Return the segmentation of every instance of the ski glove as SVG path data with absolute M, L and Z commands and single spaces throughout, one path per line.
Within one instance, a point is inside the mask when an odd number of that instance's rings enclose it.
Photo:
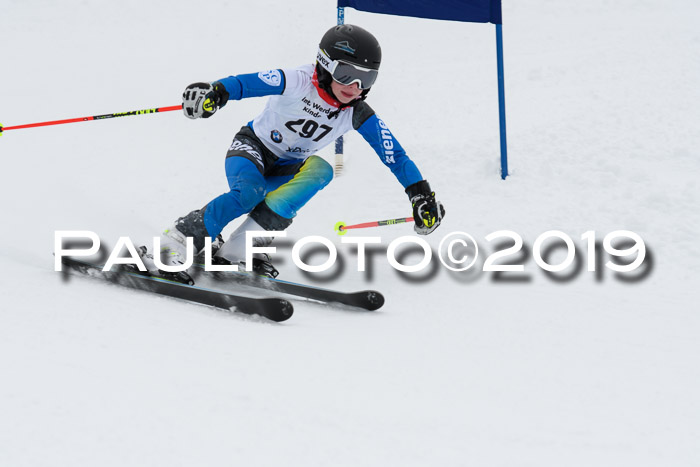
M 208 118 L 214 114 L 218 108 L 223 107 L 227 102 L 229 98 L 229 94 L 223 84 L 219 82 L 215 82 L 211 84 L 201 82 L 188 85 L 183 94 L 183 111 L 186 117 L 193 119 L 200 118 Z
M 405 191 L 408 195 L 413 207 L 414 225 L 414 230 L 421 235 L 427 235 L 433 232 L 439 225 L 445 214 L 445 209 L 441 203 L 435 199 L 435 193 L 431 191 L 428 181 L 423 180 L 407 187 Z

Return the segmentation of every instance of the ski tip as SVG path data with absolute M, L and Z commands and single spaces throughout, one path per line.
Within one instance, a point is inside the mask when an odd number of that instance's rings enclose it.
M 374 311 L 380 309 L 384 304 L 384 295 L 374 290 L 369 290 L 366 292 L 367 296 L 367 309 L 370 311 Z
M 384 304 L 384 295 L 383 295 L 375 290 L 364 290 L 361 292 L 356 292 L 349 295 L 350 301 L 345 304 L 369 311 L 374 311 L 380 309 Z
M 288 320 L 292 316 L 294 311 L 292 303 L 283 299 L 266 299 L 266 309 L 263 315 L 264 316 L 269 319 L 276 322 L 282 322 Z
M 3 134 L 3 126 L 0 122 L 0 136 L 4 135 Z

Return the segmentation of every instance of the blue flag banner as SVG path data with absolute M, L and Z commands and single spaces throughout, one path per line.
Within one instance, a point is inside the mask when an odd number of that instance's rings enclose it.
M 340 25 L 340 18 L 344 16 L 344 8 L 349 7 L 362 11 L 400 16 L 409 16 L 430 19 L 495 24 L 496 34 L 496 52 L 498 87 L 499 119 L 501 159 L 501 177 L 504 181 L 508 175 L 508 167 L 506 129 L 505 91 L 504 78 L 503 44 L 501 0 L 434 0 L 430 1 L 420 0 L 338 0 L 337 5 Z
M 361 11 L 432 19 L 501 24 L 501 0 L 439 0 L 435 1 L 415 0 L 338 0 L 338 7 L 350 7 Z

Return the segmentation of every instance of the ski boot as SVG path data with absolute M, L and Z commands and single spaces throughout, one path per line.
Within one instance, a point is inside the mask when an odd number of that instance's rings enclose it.
M 158 269 L 155 265 L 152 254 L 148 250 L 146 246 L 139 246 L 137 251 L 142 261 L 146 267 L 147 271 L 141 271 L 133 265 L 128 265 L 132 272 L 166 280 L 177 282 L 188 285 L 194 285 L 194 280 L 186 271 L 171 272 Z M 180 264 L 184 264 L 181 262 L 179 263 L 171 263 L 168 265 Z M 166 254 L 168 253 L 161 250 L 161 252 Z
M 246 232 L 251 231 L 261 231 L 268 230 L 259 225 L 254 219 L 249 216 L 229 237 L 226 242 L 218 238 L 216 242 L 217 246 L 212 259 L 213 264 L 226 265 L 238 265 L 240 271 L 246 271 L 246 266 L 244 258 L 246 257 Z M 270 256 L 265 253 L 253 253 L 253 259 L 252 272 L 256 275 L 274 279 L 278 276 L 279 272 L 272 264 Z M 267 247 L 272 243 L 273 237 L 254 237 L 252 244 L 255 247 Z
M 252 271 L 253 274 L 267 278 L 274 279 L 279 275 L 279 271 L 274 267 L 269 256 L 266 253 L 260 254 L 255 253 L 253 257 L 252 262 L 253 262 Z M 212 256 L 212 265 L 223 265 L 228 266 L 237 264 L 239 271 L 248 273 L 246 267 L 246 263 L 242 261 L 235 263 L 221 256 Z
M 161 249 L 160 253 L 161 261 L 164 265 L 171 266 L 181 265 L 185 263 L 187 253 L 186 244 L 186 238 L 174 225 L 161 234 Z M 143 263 L 147 269 L 146 275 L 189 285 L 194 285 L 194 280 L 186 271 L 170 272 L 159 269 L 155 263 L 153 253 L 150 252 L 146 246 L 140 246 L 137 250 Z M 138 268 L 133 268 L 139 273 L 144 274 L 144 272 L 138 270 Z

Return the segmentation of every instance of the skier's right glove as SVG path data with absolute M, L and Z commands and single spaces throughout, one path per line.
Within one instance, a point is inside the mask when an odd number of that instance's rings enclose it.
M 200 118 L 208 118 L 214 114 L 217 110 L 225 105 L 229 98 L 229 94 L 223 84 L 219 82 L 215 82 L 211 84 L 199 82 L 201 83 L 194 83 L 188 86 L 183 93 L 183 111 L 186 117 L 193 119 Z
M 424 180 L 413 184 L 406 188 L 406 191 L 412 204 L 414 217 L 414 229 L 418 234 L 427 235 L 433 232 L 439 225 L 445 214 L 445 210 L 442 204 L 435 199 L 435 193 L 431 191 L 429 183 Z

